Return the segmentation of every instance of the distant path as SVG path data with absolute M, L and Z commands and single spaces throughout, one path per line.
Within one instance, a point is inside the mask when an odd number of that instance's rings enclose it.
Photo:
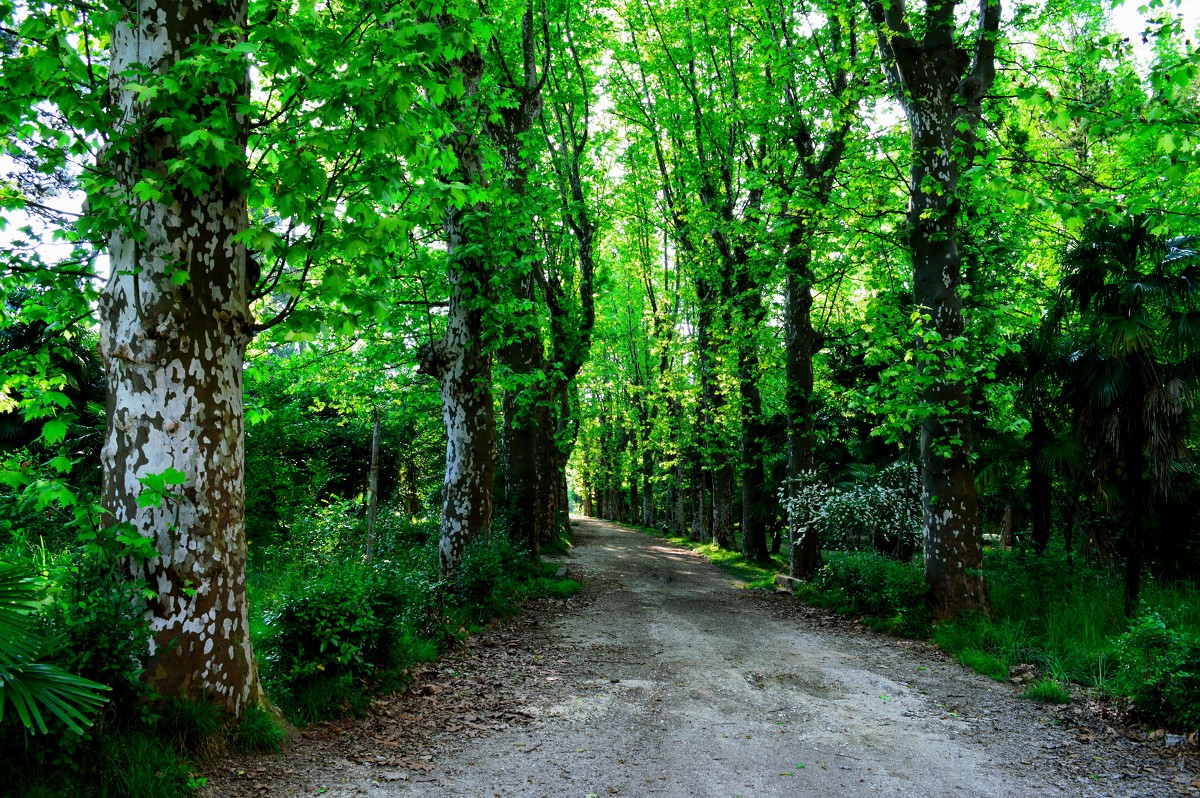
M 466 651 L 459 666 L 444 666 L 436 676 L 460 697 L 457 715 L 493 693 L 472 694 L 492 674 L 512 715 L 496 711 L 486 734 L 467 740 L 460 729 L 440 735 L 418 770 L 407 761 L 373 756 L 391 749 L 360 744 L 349 756 L 307 757 L 309 772 L 290 753 L 289 777 L 253 794 L 395 797 L 589 796 L 755 798 L 874 796 L 1025 798 L 1032 796 L 1156 796 L 1193 794 L 1191 778 L 1158 758 L 1145 765 L 1146 753 L 1123 742 L 1106 743 L 1081 727 L 1070 709 L 1048 709 L 1019 698 L 1014 690 L 947 662 L 924 646 L 851 630 L 785 597 L 744 591 L 700 556 L 613 524 L 577 517 L 569 568 L 586 585 L 584 594 L 520 634 L 479 642 L 478 655 Z M 384 739 L 378 719 L 365 731 L 344 730 L 343 737 Z M 494 651 L 530 650 L 526 657 L 498 659 Z M 393 708 L 390 716 L 415 717 Z

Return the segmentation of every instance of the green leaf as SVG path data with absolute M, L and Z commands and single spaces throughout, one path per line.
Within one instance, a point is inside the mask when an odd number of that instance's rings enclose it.
M 65 420 L 58 418 L 54 418 L 45 423 L 42 430 L 42 439 L 48 444 L 52 445 L 60 443 L 65 439 L 69 426 Z

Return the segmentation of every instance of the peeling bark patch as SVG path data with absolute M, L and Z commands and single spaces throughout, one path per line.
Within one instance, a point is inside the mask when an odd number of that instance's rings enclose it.
M 146 677 L 159 694 L 217 701 L 234 714 L 263 700 L 250 641 L 245 586 L 242 366 L 250 326 L 245 287 L 246 251 L 236 238 L 247 226 L 246 198 L 230 190 L 224 173 L 215 173 L 209 189 L 198 195 L 178 188 L 160 202 L 138 202 L 136 218 L 142 234 L 139 240 L 119 229 L 108 241 L 112 272 L 100 301 L 101 347 L 108 384 L 108 422 L 102 454 L 104 507 L 114 523 L 126 523 L 154 542 L 158 555 L 145 563 L 129 563 L 130 572 L 157 592 L 147 609 L 153 635 Z M 112 91 L 122 115 L 117 130 L 127 131 L 133 150 L 110 161 L 121 189 L 130 193 L 145 170 L 167 173 L 162 152 L 175 146 L 126 87 L 124 74 L 136 63 L 160 72 L 178 60 L 197 39 L 210 37 L 217 19 L 245 26 L 247 3 L 198 0 L 188 3 L 141 0 L 142 14 L 122 20 L 113 31 Z M 139 479 L 170 468 L 185 474 L 184 484 L 156 507 L 138 507 Z M 191 276 L 187 286 L 176 285 L 170 277 L 180 263 Z

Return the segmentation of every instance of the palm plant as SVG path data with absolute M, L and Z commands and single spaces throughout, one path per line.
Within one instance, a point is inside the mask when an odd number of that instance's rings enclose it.
M 40 588 L 23 567 L 15 564 L 0 562 L 0 720 L 7 705 L 11 704 L 26 730 L 47 733 L 46 712 L 77 735 L 92 722 L 89 715 L 107 700 L 100 694 L 108 687 L 75 675 L 50 662 L 42 661 L 51 645 L 36 629 L 34 615 L 40 603 Z
M 1122 526 L 1121 548 L 1125 561 L 1125 612 L 1135 611 L 1145 557 L 1146 539 L 1158 502 L 1169 493 L 1174 465 L 1185 456 L 1192 415 L 1196 356 L 1200 349 L 1200 260 L 1197 237 L 1164 238 L 1153 233 L 1146 217 L 1132 217 L 1119 224 L 1090 225 L 1064 258 L 1063 297 L 1057 316 L 1074 309 L 1076 326 L 1066 377 L 1066 395 L 1074 413 L 1076 433 L 1092 454 L 1094 472 L 1103 499 L 1116 511 Z

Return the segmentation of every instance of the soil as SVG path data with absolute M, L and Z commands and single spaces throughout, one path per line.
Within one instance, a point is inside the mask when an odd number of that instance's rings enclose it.
M 747 590 L 699 556 L 614 524 L 576 517 L 572 552 L 563 560 L 584 591 L 571 599 L 539 602 L 523 614 L 463 643 L 451 655 L 416 672 L 410 689 L 375 701 L 367 718 L 312 726 L 276 756 L 224 760 L 209 767 L 201 796 L 478 797 L 706 796 L 762 798 L 789 796 L 1073 796 L 1162 798 L 1200 794 L 1200 765 L 1194 745 L 1170 734 L 1143 735 L 1123 727 L 1112 713 L 1081 696 L 1067 707 L 1048 707 L 1020 698 L 1021 687 L 973 674 L 926 644 L 877 635 L 846 619 L 803 606 L 790 595 Z

